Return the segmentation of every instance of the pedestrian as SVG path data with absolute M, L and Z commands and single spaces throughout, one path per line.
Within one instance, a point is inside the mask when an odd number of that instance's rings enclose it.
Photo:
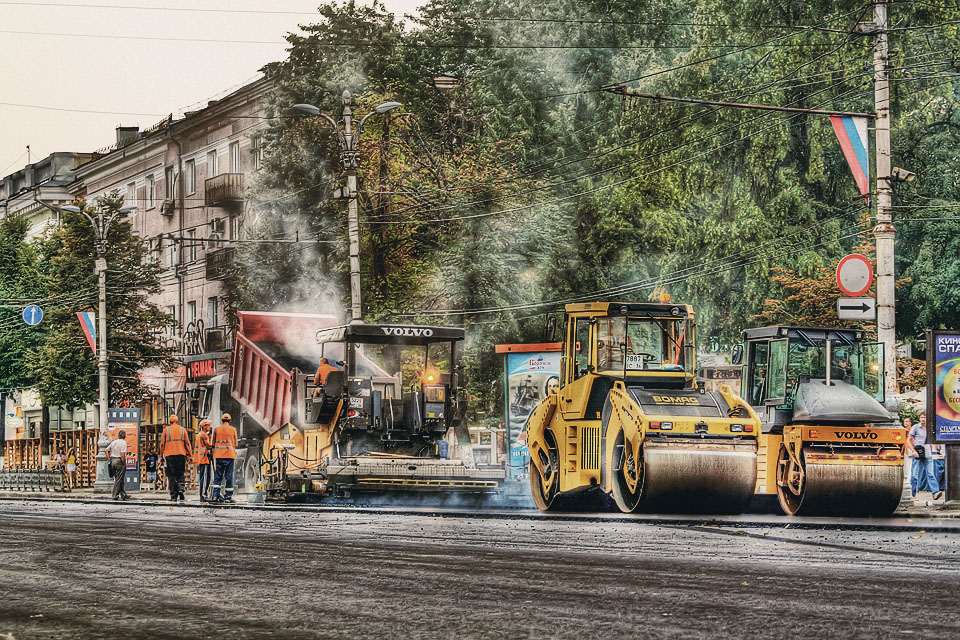
M 120 430 L 116 439 L 110 442 L 106 450 L 109 462 L 109 471 L 114 483 L 112 494 L 113 500 L 128 500 L 130 497 L 124 488 L 126 465 L 126 459 L 128 448 L 126 440 L 126 431 Z
M 195 461 L 198 471 L 198 481 L 200 496 L 200 500 L 204 502 L 208 501 L 210 497 L 209 493 L 211 482 L 211 459 L 210 455 L 212 446 L 212 441 L 210 432 L 212 424 L 210 420 L 205 419 L 200 422 L 198 431 L 195 442 Z
M 928 455 L 929 447 L 926 443 L 927 432 L 926 427 L 926 417 L 924 411 L 919 416 L 920 424 L 910 426 L 907 441 L 907 449 L 914 458 L 911 476 L 911 488 L 912 496 L 916 497 L 917 490 L 923 490 L 923 482 L 925 478 L 927 486 L 933 495 L 934 500 L 939 499 L 942 494 L 939 483 L 934 470 L 934 460 L 932 456 Z M 905 419 L 905 427 L 909 419 Z
M 144 463 L 146 475 L 146 482 L 152 485 L 151 489 L 155 491 L 157 482 L 157 467 L 158 457 L 150 448 L 144 457 Z
M 184 490 L 184 478 L 187 457 L 192 454 L 192 450 L 187 431 L 179 422 L 178 416 L 172 415 L 169 420 L 169 424 L 164 429 L 161 436 L 161 457 L 163 461 L 168 483 L 168 487 L 171 501 L 185 501 Z
M 233 496 L 233 475 L 237 444 L 238 443 L 236 430 L 231 424 L 231 415 L 225 412 L 221 417 L 222 423 L 213 432 L 213 454 L 215 470 L 213 489 L 213 502 L 219 502 L 234 503 Z M 225 490 L 221 497 L 221 488 Z
M 937 484 L 942 494 L 946 490 L 945 465 L 945 447 L 941 444 L 929 444 L 930 456 L 932 460 L 934 473 L 937 480 Z
M 53 470 L 63 470 L 64 462 L 64 458 L 63 453 L 58 448 L 54 453 L 52 460 L 52 466 Z
M 76 456 L 74 451 L 71 447 L 66 457 L 66 472 L 68 488 L 71 489 L 75 486 L 76 460 Z

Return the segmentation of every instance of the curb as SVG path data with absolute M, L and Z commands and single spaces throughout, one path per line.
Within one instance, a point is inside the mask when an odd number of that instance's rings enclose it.
M 698 516 L 662 514 L 548 513 L 504 509 L 472 510 L 423 507 L 385 507 L 330 505 L 276 505 L 254 504 L 218 505 L 195 502 L 173 503 L 161 501 L 132 500 L 118 503 L 108 498 L 82 498 L 15 496 L 0 496 L 0 502 L 112 505 L 122 509 L 133 506 L 152 507 L 304 513 L 351 513 L 485 519 L 541 520 L 594 523 L 634 524 L 651 524 L 665 526 L 743 528 L 748 527 L 790 529 L 831 529 L 873 531 L 917 531 L 960 534 L 960 519 L 956 516 L 917 516 L 898 513 L 883 519 L 861 518 L 832 518 L 775 516 L 759 517 L 755 514 L 736 516 Z

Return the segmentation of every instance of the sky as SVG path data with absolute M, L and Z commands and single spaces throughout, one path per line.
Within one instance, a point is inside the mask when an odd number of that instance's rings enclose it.
M 298 25 L 314 21 L 319 0 L 0 0 L 0 178 L 26 166 L 28 144 L 32 163 L 56 151 L 91 152 L 114 143 L 116 126 L 149 127 L 164 117 L 200 105 L 254 79 L 264 63 L 285 58 L 284 34 L 298 31 Z M 388 9 L 400 15 L 414 12 L 422 0 L 383 0 Z M 223 41 L 260 41 L 254 44 Z M 197 38 L 222 42 L 196 42 Z

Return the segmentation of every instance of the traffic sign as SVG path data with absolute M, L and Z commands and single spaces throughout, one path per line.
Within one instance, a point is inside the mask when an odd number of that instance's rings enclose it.
M 33 326 L 39 325 L 43 318 L 43 313 L 41 308 L 36 305 L 29 305 L 23 310 L 22 317 L 26 324 Z
M 837 305 L 837 312 L 840 320 L 874 320 L 876 317 L 876 300 L 872 297 L 861 297 L 857 298 L 838 298 Z
M 841 259 L 836 270 L 836 278 L 838 286 L 842 292 L 848 296 L 855 297 L 860 296 L 868 291 L 873 281 L 873 267 L 869 260 L 861 254 L 850 254 Z

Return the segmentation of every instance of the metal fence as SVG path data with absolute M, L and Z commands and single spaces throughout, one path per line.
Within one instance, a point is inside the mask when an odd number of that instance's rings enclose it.
M 30 469 L 2 469 L 0 473 L 0 491 L 56 492 L 64 491 L 64 472 L 60 470 Z

